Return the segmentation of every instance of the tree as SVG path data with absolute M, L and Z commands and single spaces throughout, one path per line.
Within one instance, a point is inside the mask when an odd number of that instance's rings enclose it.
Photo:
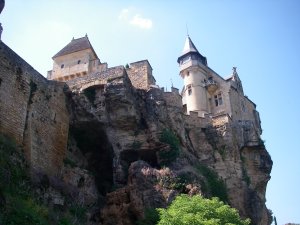
M 187 224 L 192 225 L 250 225 L 250 219 L 242 220 L 239 215 L 237 210 L 225 204 L 217 198 L 206 199 L 199 195 L 190 196 L 183 194 L 176 197 L 176 198 L 167 209 L 158 209 L 160 215 L 160 219 L 157 225 L 183 225 Z

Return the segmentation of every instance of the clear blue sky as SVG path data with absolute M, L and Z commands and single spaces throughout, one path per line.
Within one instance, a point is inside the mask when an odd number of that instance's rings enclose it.
M 209 66 L 224 78 L 229 75 L 233 66 L 237 67 L 239 75 L 242 80 L 245 94 L 256 103 L 261 116 L 264 140 L 274 163 L 270 181 L 267 190 L 267 205 L 274 213 L 280 225 L 289 222 L 300 223 L 300 149 L 299 145 L 300 137 L 300 94 L 298 90 L 300 83 L 300 1 L 284 0 L 246 1 L 238 0 L 182 1 L 160 0 L 142 1 L 56 0 L 47 1 L 35 0 L 7 0 L 4 10 L 0 16 L 4 29 L 1 39 L 43 75 L 53 67 L 51 57 L 74 38 L 82 37 L 87 33 L 94 48 L 102 62 L 107 62 L 111 67 L 145 59 L 150 60 L 158 85 L 170 88 L 172 79 L 174 86 L 181 88 L 183 83 L 178 74 L 178 66 L 176 61 L 182 50 L 186 35 L 186 23 L 191 38 L 200 52 L 207 57 Z

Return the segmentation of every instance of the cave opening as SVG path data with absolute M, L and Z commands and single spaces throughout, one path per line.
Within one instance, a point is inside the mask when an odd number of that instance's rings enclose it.
M 108 139 L 102 124 L 96 121 L 86 121 L 77 123 L 70 128 L 70 133 L 76 141 L 78 147 L 86 158 L 88 163 L 88 170 L 94 175 L 97 188 L 100 193 L 104 196 L 112 190 L 113 184 L 113 149 Z

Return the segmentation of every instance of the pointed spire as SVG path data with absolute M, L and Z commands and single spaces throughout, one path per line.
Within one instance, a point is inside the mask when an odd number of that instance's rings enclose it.
M 183 55 L 187 53 L 194 52 L 199 53 L 197 49 L 189 36 L 188 34 L 187 36 L 184 47 L 182 52 L 182 56 Z
M 180 63 L 180 61 L 189 55 L 193 56 L 194 61 L 195 60 L 198 60 L 203 64 L 207 66 L 207 62 L 206 57 L 202 56 L 199 52 L 189 36 L 190 35 L 187 35 L 184 46 L 181 56 L 178 57 L 177 62 Z

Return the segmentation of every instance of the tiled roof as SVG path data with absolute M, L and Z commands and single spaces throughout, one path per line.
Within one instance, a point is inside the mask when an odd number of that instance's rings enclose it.
M 87 36 L 87 35 L 81 38 L 75 39 L 73 38 L 71 42 L 68 44 L 56 54 L 52 57 L 53 59 L 57 57 L 69 54 L 80 51 L 87 49 L 92 49 L 92 50 L 97 58 L 98 58 Z

